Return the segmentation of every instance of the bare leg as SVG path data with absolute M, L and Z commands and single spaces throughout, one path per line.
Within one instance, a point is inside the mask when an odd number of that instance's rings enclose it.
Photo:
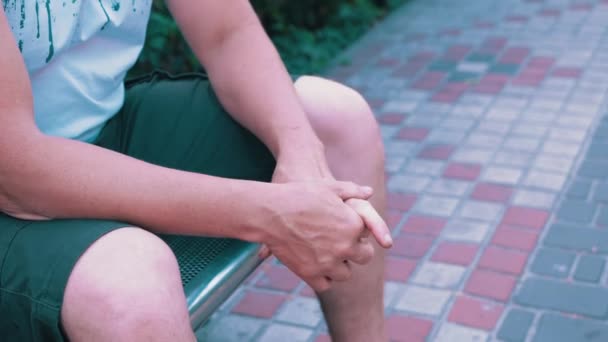
M 299 96 L 317 134 L 325 144 L 328 161 L 335 177 L 339 180 L 346 180 L 373 187 L 375 192 L 370 201 L 377 211 L 384 216 L 386 201 L 384 173 L 384 155 L 382 141 L 377 124 L 369 107 L 363 98 L 353 90 L 340 84 L 316 77 L 305 76 L 298 79 L 295 84 Z M 319 295 L 329 329 L 334 341 L 363 342 L 386 341 L 384 329 L 383 294 L 384 251 L 376 244 L 376 255 L 370 264 L 363 266 L 353 265 L 353 278 L 346 282 L 333 284 L 330 290 Z
M 107 234 L 94 243 L 80 258 L 71 274 L 66 288 L 62 310 L 62 326 L 71 341 L 196 341 L 191 328 L 177 262 L 171 250 L 161 239 L 150 233 L 138 228 L 123 228 Z

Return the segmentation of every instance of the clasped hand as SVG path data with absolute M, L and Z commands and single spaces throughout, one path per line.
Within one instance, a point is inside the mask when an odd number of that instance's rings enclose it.
M 380 246 L 388 249 L 392 244 L 392 239 L 387 225 L 368 200 L 374 193 L 370 187 L 362 186 L 349 182 L 336 181 L 331 177 L 291 181 L 283 174 L 278 175 L 276 170 L 273 182 L 280 183 L 282 200 L 279 206 L 273 210 L 269 224 L 274 230 L 262 249 L 261 255 L 274 254 L 280 261 L 305 281 L 314 289 L 319 292 L 329 289 L 333 281 L 344 281 L 350 278 L 352 272 L 350 263 L 363 264 L 370 262 L 374 255 L 374 247 L 369 237 L 370 233 Z

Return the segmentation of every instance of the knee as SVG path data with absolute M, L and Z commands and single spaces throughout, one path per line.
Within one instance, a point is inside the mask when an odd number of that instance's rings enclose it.
M 119 331 L 121 327 L 131 329 L 161 322 L 167 322 L 172 319 L 169 315 L 177 315 L 176 308 L 185 307 L 185 303 L 178 265 L 175 257 L 170 248 L 158 237 L 144 230 L 136 228 L 124 228 L 109 233 L 98 240 L 84 253 L 75 266 L 69 279 L 65 292 L 62 313 L 62 322 L 69 335 L 72 329 L 91 329 L 88 324 L 99 324 L 100 321 L 115 325 Z
M 338 146 L 342 149 L 351 149 L 360 153 L 368 151 L 381 155 L 383 151 L 382 140 L 378 125 L 368 104 L 361 94 L 355 90 L 342 84 L 322 78 L 310 76 L 302 76 L 295 83 L 295 88 L 302 103 L 317 134 L 327 147 Z

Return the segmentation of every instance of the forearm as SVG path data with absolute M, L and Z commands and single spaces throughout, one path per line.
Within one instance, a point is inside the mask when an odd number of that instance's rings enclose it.
M 249 29 L 243 28 L 232 34 L 214 53 L 218 55 L 209 59 L 209 72 L 216 91 L 223 104 L 234 118 L 263 140 L 277 157 L 288 148 L 301 151 L 310 147 L 319 147 L 320 143 L 311 126 L 295 92 L 292 81 L 284 67 L 276 51 L 263 31 L 255 26 Z M 224 63 L 230 67 L 221 67 L 219 63 Z
M 224 6 L 221 11 L 231 12 L 223 17 L 228 23 L 218 23 L 217 27 L 209 27 L 210 23 L 203 23 L 196 14 L 211 10 L 203 7 L 206 1 L 189 2 L 171 1 L 169 4 L 188 41 L 196 54 L 204 65 L 219 99 L 230 115 L 251 131 L 265 143 L 276 157 L 292 151 L 322 150 L 321 143 L 311 126 L 294 89 L 292 80 L 286 70 L 276 50 L 247 2 L 236 1 Z
M 91 218 L 119 220 L 161 233 L 234 237 L 251 241 L 263 241 L 262 220 L 265 214 L 263 205 L 269 201 L 259 201 L 259 196 L 272 196 L 273 184 L 225 179 L 159 167 L 92 145 L 64 139 L 38 135 L 20 142 L 20 148 L 11 153 L 4 153 L 0 168 L 0 199 L 1 209 L 15 216 L 26 218 Z

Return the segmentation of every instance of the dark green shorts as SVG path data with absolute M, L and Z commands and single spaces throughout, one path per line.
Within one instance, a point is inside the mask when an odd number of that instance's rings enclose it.
M 254 136 L 237 123 L 223 110 L 204 75 L 191 74 L 174 77 L 158 72 L 129 82 L 125 104 L 120 113 L 107 123 L 96 142 L 100 146 L 120 152 L 151 163 L 173 168 L 224 177 L 266 181 L 270 180 L 275 163 L 268 149 Z M 0 341 L 45 341 L 64 340 L 60 324 L 60 311 L 65 287 L 70 273 L 78 258 L 97 239 L 110 231 L 131 225 L 127 223 L 102 220 L 74 220 L 28 221 L 15 219 L 0 213 Z

